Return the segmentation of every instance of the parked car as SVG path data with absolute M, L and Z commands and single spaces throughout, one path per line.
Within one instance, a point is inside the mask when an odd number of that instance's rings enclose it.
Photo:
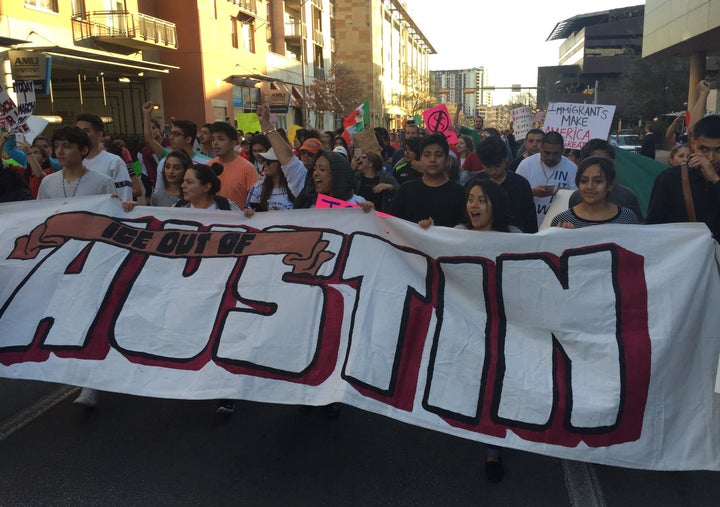
M 636 134 L 615 134 L 611 136 L 611 141 L 613 145 L 621 149 L 638 153 L 640 150 L 642 143 L 640 137 Z

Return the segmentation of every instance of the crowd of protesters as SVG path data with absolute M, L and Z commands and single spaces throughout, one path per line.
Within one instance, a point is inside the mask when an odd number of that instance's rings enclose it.
M 366 150 L 347 141 L 340 132 L 299 129 L 291 142 L 284 131 L 272 124 L 267 106 L 258 106 L 259 132 L 245 134 L 226 122 L 206 123 L 199 128 L 193 120 L 177 120 L 164 130 L 153 114 L 152 101 L 142 105 L 144 145 L 134 158 L 122 140 L 108 137 L 101 119 L 93 114 L 78 115 L 75 126 L 56 129 L 51 138 L 38 136 L 29 144 L 6 132 L 0 139 L 0 150 L 6 154 L 0 176 L 0 202 L 107 194 L 117 194 L 127 210 L 138 204 L 240 211 L 249 219 L 255 214 L 313 207 L 320 193 L 361 206 L 366 211 L 375 209 L 418 224 L 422 229 L 438 226 L 484 231 L 536 234 L 560 189 L 573 190 L 568 207 L 552 219 L 552 226 L 568 229 L 606 224 L 653 224 L 675 222 L 704 222 L 716 240 L 720 238 L 720 117 L 695 109 L 687 132 L 675 135 L 682 123 L 681 116 L 671 125 L 662 145 L 670 151 L 670 166 L 656 177 L 645 217 L 632 190 L 616 182 L 615 147 L 606 139 L 592 139 L 580 150 L 566 151 L 562 135 L 533 128 L 517 143 L 512 134 L 485 127 L 482 116 L 472 118 L 472 127 L 461 125 L 456 115 L 454 128 L 457 141 L 451 146 L 444 134 L 426 134 L 410 119 L 401 133 L 374 128 L 376 144 Z M 503 473 L 500 449 L 491 447 L 487 459 L 487 476 L 490 481 L 501 481 Z M 94 407 L 97 393 L 85 388 L 76 402 Z M 218 413 L 231 413 L 234 408 L 230 400 L 220 400 Z M 703 105 L 710 86 L 704 81 L 697 85 Z M 648 142 L 642 153 L 654 157 L 654 147 Z M 337 407 L 329 406 L 329 414 L 337 416 Z

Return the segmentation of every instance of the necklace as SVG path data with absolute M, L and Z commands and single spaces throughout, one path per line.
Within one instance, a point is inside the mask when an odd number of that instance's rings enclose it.
M 79 184 L 87 170 L 86 169 L 78 179 L 75 184 L 71 197 L 75 197 Z M 65 184 L 65 179 L 63 174 L 62 182 L 63 190 L 64 197 L 67 198 L 68 197 Z
M 551 167 L 547 168 L 551 171 L 549 175 L 548 175 L 546 170 L 546 166 L 542 160 L 541 158 L 540 162 L 540 166 L 546 181 L 546 186 L 549 185 L 550 180 L 554 174 L 555 170 Z

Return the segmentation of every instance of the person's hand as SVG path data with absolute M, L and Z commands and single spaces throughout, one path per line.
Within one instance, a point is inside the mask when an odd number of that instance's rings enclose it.
M 131 212 L 138 203 L 134 201 L 123 201 L 122 204 L 123 210 L 127 212 Z
M 256 110 L 261 127 L 263 131 L 271 130 L 273 128 L 270 119 L 270 113 L 269 108 L 265 105 L 258 105 Z
M 255 212 L 255 210 L 251 208 L 245 208 L 244 210 L 243 208 L 243 213 L 246 218 L 250 218 L 254 216 Z
M 555 194 L 556 190 L 554 187 L 551 190 L 550 186 L 543 185 L 539 185 L 532 188 L 532 192 L 533 196 L 542 198 L 551 196 Z
M 697 92 L 702 95 L 703 94 L 709 94 L 710 89 L 710 85 L 708 81 L 704 80 L 700 80 L 697 85 L 696 88 Z
M 572 223 L 568 222 L 559 222 L 555 227 L 567 229 L 574 229 L 575 227 Z
M 417 223 L 419 224 L 421 228 L 426 229 L 426 230 L 435 225 L 434 221 L 432 217 L 430 217 L 430 218 L 422 220 L 421 220 Z
M 16 145 L 18 149 L 27 155 L 30 154 L 31 149 L 31 145 L 25 141 L 22 141 L 16 144 Z
M 373 210 L 375 209 L 374 206 L 373 202 L 369 201 L 364 201 L 366 202 L 359 203 L 359 207 L 364 211 L 362 212 L 368 213 Z
M 712 184 L 714 184 L 720 181 L 720 176 L 710 161 L 706 158 L 693 152 L 688 159 L 688 165 L 689 167 L 698 169 L 706 180 Z
M 375 186 L 372 189 L 375 194 L 380 193 L 387 190 L 392 190 L 393 188 L 392 184 L 386 183 L 380 183 Z
M 142 110 L 145 115 L 151 115 L 154 107 L 154 103 L 152 101 L 148 100 L 142 106 Z

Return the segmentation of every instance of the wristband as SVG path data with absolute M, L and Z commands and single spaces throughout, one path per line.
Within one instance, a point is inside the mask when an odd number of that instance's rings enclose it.
M 275 132 L 278 132 L 278 129 L 276 128 L 274 128 L 270 130 L 264 132 L 264 135 L 268 135 Z

